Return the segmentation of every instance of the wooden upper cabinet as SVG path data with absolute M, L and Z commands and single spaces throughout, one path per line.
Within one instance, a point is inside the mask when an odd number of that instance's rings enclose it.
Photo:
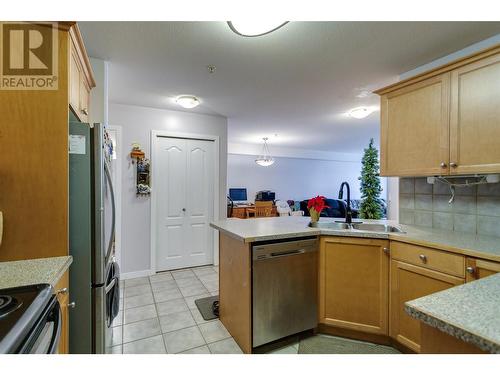
M 500 148 L 497 143 L 500 138 L 500 45 L 484 51 L 376 91 L 381 97 L 381 175 L 394 176 L 460 175 L 482 173 L 500 173 Z
M 500 263 L 473 258 L 466 258 L 466 282 L 471 282 L 500 272 Z
M 381 97 L 381 174 L 387 176 L 400 176 L 433 175 L 446 174 L 448 166 L 449 130 L 448 104 L 449 100 L 449 72 L 386 94 Z
M 389 256 L 387 252 L 389 241 L 385 240 L 365 239 L 342 237 L 322 237 L 320 243 L 319 290 L 319 323 L 333 327 L 380 335 L 388 335 L 388 298 L 389 276 Z
M 450 155 L 450 174 L 500 173 L 500 149 L 499 145 L 500 133 L 500 53 L 452 71 L 451 78 Z
M 89 60 L 78 28 L 75 24 L 70 30 L 70 47 L 69 94 L 69 104 L 70 108 L 77 118 L 82 122 L 88 122 L 89 117 L 90 99 L 90 90 L 95 86 L 95 82 Z

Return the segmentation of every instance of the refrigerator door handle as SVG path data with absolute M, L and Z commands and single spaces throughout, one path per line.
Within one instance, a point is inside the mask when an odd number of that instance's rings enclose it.
M 110 190 L 112 210 L 112 223 L 110 237 L 105 258 L 105 264 L 108 264 L 111 254 L 115 237 L 115 223 L 116 217 L 115 219 L 116 212 L 114 192 L 112 181 L 110 173 L 109 168 L 106 162 L 104 162 L 104 170 L 106 177 L 108 181 L 108 185 Z

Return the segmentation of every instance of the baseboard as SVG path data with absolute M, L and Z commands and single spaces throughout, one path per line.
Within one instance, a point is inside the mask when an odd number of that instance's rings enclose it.
M 154 275 L 154 272 L 153 271 L 148 269 L 149 270 L 144 270 L 131 272 L 123 273 L 120 274 L 120 279 L 123 280 L 141 277 L 149 276 Z

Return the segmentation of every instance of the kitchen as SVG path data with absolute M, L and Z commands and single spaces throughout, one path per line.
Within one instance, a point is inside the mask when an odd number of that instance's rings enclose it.
M 358 124 L 355 115 L 342 117 L 349 125 L 307 136 L 302 123 L 279 124 L 262 140 L 259 135 L 268 125 L 251 126 L 249 118 L 238 120 L 217 95 L 228 89 L 229 58 L 213 64 L 188 53 L 207 53 L 188 46 L 195 40 L 219 35 L 212 48 L 222 54 L 219 43 L 255 43 L 247 48 L 292 35 L 332 35 L 337 32 L 333 23 L 287 22 L 263 35 L 248 37 L 232 22 L 64 22 L 39 24 L 4 22 L 2 32 L 11 34 L 11 44 L 27 29 L 51 40 L 52 73 L 58 88 L 0 89 L 1 146 L 4 151 L 0 184 L 0 328 L 1 353 L 120 354 L 259 354 L 471 354 L 500 352 L 499 302 L 500 248 L 499 244 L 500 156 L 496 141 L 499 135 L 500 26 L 497 21 L 471 26 L 466 23 L 427 25 L 407 25 L 423 33 L 413 42 L 428 46 L 429 52 L 392 70 L 381 79 L 369 81 L 361 94 L 358 82 L 346 84 L 344 93 L 371 105 Z M 159 78 L 160 65 L 149 55 L 161 60 L 172 54 L 172 72 L 201 64 L 204 72 L 196 72 L 201 97 L 178 95 L 165 105 L 157 103 L 157 90 L 184 79 L 175 93 L 195 92 L 188 75 Z M 364 149 L 376 153 L 377 209 L 384 214 L 375 220 L 366 216 L 366 180 L 358 180 L 360 168 L 369 168 L 347 148 Z M 344 31 L 360 26 L 360 41 L 371 28 L 400 30 L 400 41 L 412 38 L 403 32 L 405 25 L 343 23 Z M 156 36 L 171 38 L 170 50 L 140 42 Z M 131 53 L 126 41 L 152 52 L 148 55 Z M 329 215 L 330 201 L 345 206 L 341 214 Z M 446 49 L 428 41 L 441 30 Z M 241 89 L 240 104 L 257 93 Z M 233 207 L 226 198 L 231 189 L 239 203 Z M 228 213 L 235 207 L 246 211 L 239 219 Z M 269 116 L 284 104 L 275 105 L 261 110 Z M 271 201 L 264 217 L 259 217 L 260 206 Z M 253 137 L 249 144 L 242 142 L 245 131 Z M 291 61 L 289 66 L 301 70 L 304 64 Z M 275 53 L 275 45 L 268 44 L 265 53 Z M 44 65 L 46 55 L 32 54 Z M 264 72 L 254 84 L 263 85 Z M 252 70 L 247 77 L 260 76 Z

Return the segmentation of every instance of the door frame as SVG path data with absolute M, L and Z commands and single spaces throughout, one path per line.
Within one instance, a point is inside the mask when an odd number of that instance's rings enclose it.
M 214 193 L 213 220 L 219 220 L 220 215 L 219 202 L 220 202 L 219 195 L 219 166 L 220 162 L 219 155 L 219 150 L 220 136 L 194 133 L 173 132 L 162 130 L 151 130 L 151 173 L 150 177 L 151 195 L 151 220 L 150 243 L 150 254 L 151 274 L 156 273 L 156 259 L 157 217 L 157 192 L 154 185 L 154 180 L 156 172 L 156 165 L 155 160 L 157 159 L 156 150 L 158 137 L 175 138 L 179 138 L 191 140 L 214 141 Z M 218 238 L 214 234 L 213 247 L 213 263 L 216 264 L 218 252 L 216 248 L 218 244 Z

